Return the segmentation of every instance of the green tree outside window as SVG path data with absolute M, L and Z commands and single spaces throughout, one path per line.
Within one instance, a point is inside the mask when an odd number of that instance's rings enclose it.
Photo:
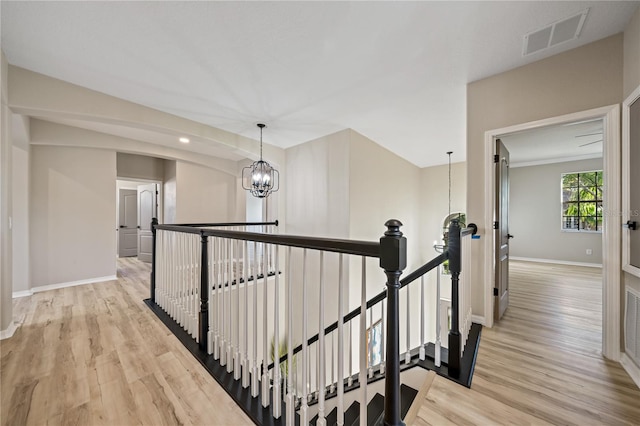
M 603 175 L 601 170 L 597 171 L 593 171 L 562 174 L 562 230 L 585 231 L 601 231 L 603 222 Z

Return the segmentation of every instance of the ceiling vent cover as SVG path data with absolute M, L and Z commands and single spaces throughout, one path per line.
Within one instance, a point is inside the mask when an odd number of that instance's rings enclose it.
M 524 36 L 523 56 L 529 55 L 571 40 L 578 39 L 589 11 L 589 8 L 585 10 L 571 17 L 558 21 L 538 30 L 529 33 Z

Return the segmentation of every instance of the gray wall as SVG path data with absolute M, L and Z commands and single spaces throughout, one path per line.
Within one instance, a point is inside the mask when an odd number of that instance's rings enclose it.
M 236 177 L 221 171 L 199 165 L 181 161 L 176 161 L 176 175 L 175 205 L 175 221 L 179 223 L 228 222 L 234 220 L 236 203 Z
M 31 286 L 35 287 L 116 276 L 115 255 L 116 251 L 116 196 L 116 153 L 98 149 L 33 145 L 31 151 L 30 190 L 30 236 Z
M 525 167 L 509 168 L 510 194 L 510 231 L 515 237 L 510 244 L 510 253 L 512 257 L 517 257 L 598 264 L 602 264 L 602 233 L 561 231 L 561 216 L 560 181 L 562 173 L 596 170 L 602 170 L 602 158 Z M 586 249 L 592 249 L 592 255 L 586 255 Z
M 14 145 L 13 148 L 13 193 L 13 240 L 12 244 L 13 256 L 13 292 L 23 292 L 30 290 L 29 253 L 29 186 L 30 156 L 29 147 L 27 144 L 26 149 Z
M 117 174 L 118 178 L 141 179 L 163 181 L 164 177 L 165 160 L 148 156 L 122 153 L 117 153 Z

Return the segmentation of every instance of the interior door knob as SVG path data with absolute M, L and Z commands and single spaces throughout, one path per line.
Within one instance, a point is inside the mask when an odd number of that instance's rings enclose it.
M 121 225 L 118 227 L 122 228 L 126 228 L 126 226 L 125 225 Z
M 508 234 L 507 235 L 508 240 L 509 239 L 514 238 L 514 235 Z

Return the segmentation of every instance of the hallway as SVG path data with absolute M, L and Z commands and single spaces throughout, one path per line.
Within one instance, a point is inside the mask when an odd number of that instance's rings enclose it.
M 414 424 L 421 425 L 467 424 L 566 424 L 587 425 L 640 424 L 640 391 L 620 365 L 601 357 L 601 269 L 512 261 L 510 267 L 510 305 L 503 319 L 491 329 L 483 328 L 476 367 L 471 389 L 465 389 L 436 376 L 425 398 Z

